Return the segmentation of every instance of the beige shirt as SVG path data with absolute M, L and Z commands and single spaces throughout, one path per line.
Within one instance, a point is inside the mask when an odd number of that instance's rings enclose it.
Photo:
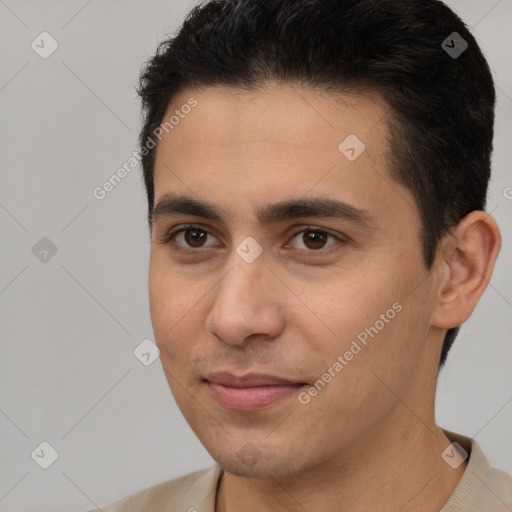
M 158 484 L 136 492 L 108 507 L 101 508 L 103 512 L 215 512 L 215 501 L 217 488 L 222 472 L 221 468 L 216 464 L 209 468 Z M 451 497 L 440 512 L 512 512 L 512 476 L 500 470 L 492 468 L 476 442 L 469 438 L 445 431 L 446 435 L 452 442 L 456 442 L 469 453 L 468 464 L 462 478 Z M 90 512 L 101 512 L 98 510 Z

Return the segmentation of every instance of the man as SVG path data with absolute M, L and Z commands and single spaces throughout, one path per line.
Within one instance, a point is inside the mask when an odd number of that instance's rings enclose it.
M 113 511 L 351 511 L 512 511 L 512 476 L 491 467 L 474 440 L 438 428 L 433 414 L 437 376 L 460 326 L 471 315 L 491 276 L 501 243 L 498 225 L 484 210 L 492 147 L 495 93 L 491 73 L 472 34 L 452 11 L 438 0 L 213 0 L 191 11 L 178 35 L 162 44 L 143 72 L 140 89 L 145 116 L 140 139 L 152 239 L 149 279 L 151 318 L 164 372 L 180 410 L 217 465 L 143 490 L 103 510 Z

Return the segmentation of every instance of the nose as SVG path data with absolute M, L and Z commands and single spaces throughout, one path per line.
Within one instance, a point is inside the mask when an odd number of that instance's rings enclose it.
M 206 322 L 206 329 L 223 342 L 235 345 L 242 345 L 247 343 L 248 337 L 266 339 L 278 337 L 283 330 L 285 322 L 284 307 L 285 293 L 286 289 L 261 257 L 248 264 L 235 253 L 232 259 L 230 268 L 214 290 L 214 298 Z

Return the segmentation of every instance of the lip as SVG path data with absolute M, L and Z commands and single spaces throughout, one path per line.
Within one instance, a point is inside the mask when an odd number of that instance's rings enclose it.
M 229 410 L 238 411 L 256 411 L 267 407 L 289 396 L 294 393 L 306 384 L 302 382 L 296 382 L 279 377 L 265 374 L 247 374 L 243 376 L 236 376 L 227 372 L 219 372 L 210 374 L 205 380 L 214 399 L 223 407 Z
M 293 385 L 304 384 L 306 383 L 301 383 L 291 380 L 267 374 L 250 373 L 242 376 L 236 376 L 228 372 L 215 372 L 207 376 L 206 380 L 213 383 L 220 384 L 224 386 L 241 388 L 262 386 L 283 385 Z

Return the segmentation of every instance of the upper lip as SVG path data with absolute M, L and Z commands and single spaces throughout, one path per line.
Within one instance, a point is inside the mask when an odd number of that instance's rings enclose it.
M 252 373 L 241 376 L 236 376 L 228 372 L 215 372 L 205 377 L 207 381 L 231 387 L 251 387 L 269 385 L 296 385 L 303 384 L 305 383 L 298 382 L 283 378 L 266 374 L 262 374 Z

